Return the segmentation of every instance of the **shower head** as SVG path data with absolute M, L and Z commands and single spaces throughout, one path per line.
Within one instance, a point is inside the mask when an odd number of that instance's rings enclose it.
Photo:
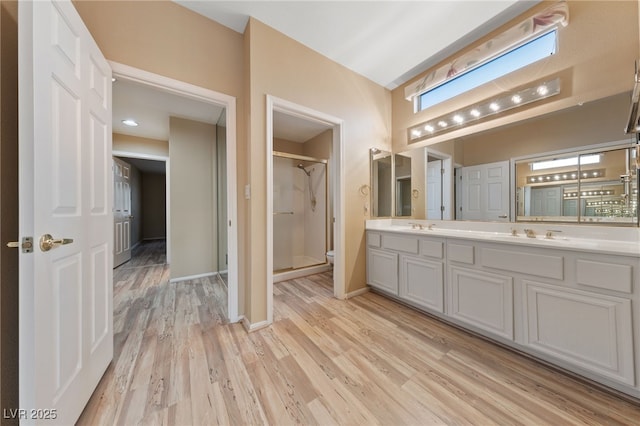
M 304 166 L 302 165 L 304 164 L 299 163 L 297 166 L 297 168 L 299 168 L 304 171 L 305 174 L 309 177 L 310 177 L 310 172 L 306 170 Z

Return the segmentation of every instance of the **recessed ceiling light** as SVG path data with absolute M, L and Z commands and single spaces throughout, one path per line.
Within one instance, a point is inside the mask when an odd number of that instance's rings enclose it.
M 464 118 L 460 115 L 455 115 L 453 118 L 453 119 L 456 123 L 460 124 L 464 122 Z
M 136 127 L 139 125 L 138 122 L 133 119 L 126 119 L 121 122 L 125 125 L 132 127 Z
M 511 99 L 514 104 L 518 104 L 522 101 L 522 97 L 519 95 L 513 95 Z
M 546 85 L 542 85 L 537 88 L 537 93 L 541 96 L 545 96 L 549 91 L 548 87 Z
M 447 122 L 446 122 L 442 120 L 438 122 L 438 124 L 439 126 L 445 128 L 443 127 L 447 127 Z
M 423 128 L 427 131 L 431 133 L 435 130 L 433 126 L 429 125 L 427 125 Z
M 481 113 L 480 112 L 478 109 L 472 109 L 470 112 L 470 114 L 474 117 L 479 117 Z
M 501 108 L 500 107 L 496 102 L 492 102 L 489 106 L 492 111 L 497 111 Z

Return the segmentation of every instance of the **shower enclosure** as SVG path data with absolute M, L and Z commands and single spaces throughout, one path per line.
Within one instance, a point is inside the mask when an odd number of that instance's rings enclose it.
M 319 159 L 274 151 L 273 162 L 273 258 L 274 273 L 287 271 L 319 265 L 326 263 L 327 240 L 327 161 Z

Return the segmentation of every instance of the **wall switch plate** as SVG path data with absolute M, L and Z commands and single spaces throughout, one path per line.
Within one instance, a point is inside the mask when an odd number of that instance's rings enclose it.
M 247 200 L 251 198 L 251 188 L 250 184 L 246 184 L 248 185 L 245 185 L 244 192 L 245 199 L 247 199 Z

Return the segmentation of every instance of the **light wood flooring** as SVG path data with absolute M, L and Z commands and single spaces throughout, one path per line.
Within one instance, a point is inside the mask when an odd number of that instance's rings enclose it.
M 240 324 L 225 324 L 226 290 L 219 279 L 205 279 L 169 284 L 167 265 L 157 265 L 119 268 L 115 272 L 115 357 L 78 422 L 82 425 L 140 424 L 161 425 L 291 425 L 295 424 L 468 425 L 640 425 L 640 406 L 619 398 L 370 292 L 343 302 L 332 297 L 332 282 L 329 273 L 274 284 L 274 325 L 248 334 Z

